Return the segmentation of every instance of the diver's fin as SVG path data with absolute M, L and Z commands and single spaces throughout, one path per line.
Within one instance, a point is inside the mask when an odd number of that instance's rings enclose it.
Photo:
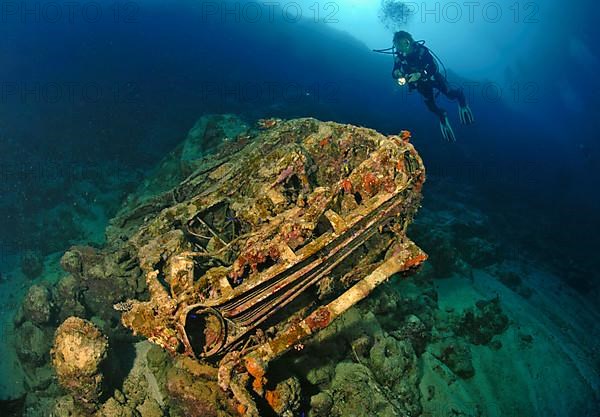
M 467 125 L 473 124 L 475 120 L 472 112 L 469 106 L 467 105 L 463 105 L 465 106 L 459 106 L 459 118 L 462 124 Z
M 446 115 L 440 121 L 440 128 L 442 135 L 442 136 L 446 141 L 451 142 L 456 142 L 456 138 L 455 136 L 452 128 Z

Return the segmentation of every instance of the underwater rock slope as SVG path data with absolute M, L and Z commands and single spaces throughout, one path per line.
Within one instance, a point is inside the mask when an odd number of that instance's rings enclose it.
M 501 242 L 492 235 L 485 214 L 464 203 L 471 197 L 464 184 L 445 183 L 433 192 L 409 232 L 427 250 L 431 260 L 412 273 L 427 257 L 405 234 L 420 203 L 425 170 L 406 133 L 386 137 L 372 130 L 311 119 L 261 121 L 253 128 L 231 114 L 201 117 L 187 137 L 127 199 L 106 230 L 107 244 L 100 248 L 76 245 L 65 253 L 60 262 L 65 274 L 54 284 L 39 278 L 29 290 L 15 317 L 15 347 L 27 380 L 28 392 L 23 409 L 25 416 L 161 417 L 265 415 L 270 416 L 493 416 L 592 416 L 600 403 L 597 347 L 592 343 L 599 319 L 588 318 L 577 299 L 522 259 L 511 260 Z M 549 307 L 562 305 L 560 315 Z

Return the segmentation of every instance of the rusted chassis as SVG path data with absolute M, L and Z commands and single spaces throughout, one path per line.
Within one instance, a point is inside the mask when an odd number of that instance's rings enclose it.
M 396 273 L 414 269 L 426 259 L 426 255 L 406 237 L 406 229 L 419 205 L 425 172 L 422 161 L 408 140 L 410 135 L 384 137 L 370 130 L 305 120 L 266 124 L 259 138 L 223 162 L 214 161 L 213 168 L 194 174 L 180 186 L 177 195 L 184 195 L 188 189 L 201 190 L 186 201 L 166 209 L 131 240 L 138 250 L 150 294 L 150 301 L 132 301 L 130 310 L 123 313 L 122 321 L 126 326 L 173 353 L 204 359 L 220 360 L 219 381 L 221 387 L 232 392 L 247 416 L 259 415 L 247 389 L 249 375 L 253 377 L 252 388 L 262 396 L 268 363 L 330 324 L 333 320 L 372 292 L 376 287 Z M 250 227 L 228 240 L 203 217 L 202 213 L 227 200 L 225 215 Z M 322 286 L 326 283 L 334 288 L 332 294 L 309 303 L 300 318 L 290 308 L 308 289 Z M 279 311 L 288 316 L 269 337 L 257 338 Z M 249 170 L 257 172 L 257 179 L 247 179 Z M 293 180 L 297 185 L 291 200 L 289 194 Z M 357 255 L 365 246 L 369 248 L 363 259 Z M 173 230 L 174 219 L 185 230 Z M 265 221 L 266 205 L 273 208 Z M 293 138 L 293 132 L 310 132 Z M 209 258 L 217 260 L 217 266 L 208 263 Z M 203 245 L 193 244 L 196 237 Z M 256 161 L 270 161 L 259 166 Z
M 407 210 L 407 191 L 413 184 L 409 184 L 404 190 L 397 190 L 392 194 L 383 193 L 368 203 L 375 208 L 366 215 L 355 213 L 349 214 L 347 222 L 332 211 L 324 213 L 337 225 L 336 229 L 319 237 L 309 246 L 297 253 L 293 262 L 289 262 L 284 269 L 280 267 L 274 267 L 264 272 L 250 283 L 236 288 L 228 298 L 190 305 L 180 311 L 178 328 L 187 354 L 205 358 L 226 353 L 234 348 L 253 331 L 275 313 L 288 305 L 308 288 L 330 274 L 332 270 L 348 257 L 368 239 L 376 233 L 386 224 Z M 377 271 L 387 273 L 387 277 L 402 270 L 404 263 L 410 267 L 420 264 L 426 258 L 412 243 L 397 243 L 392 250 L 390 257 Z M 192 345 L 186 331 L 191 314 L 204 320 L 210 328 L 205 330 L 207 340 L 202 351 Z M 352 305 L 368 294 L 361 297 L 351 297 Z M 355 290 L 347 292 L 354 295 L 361 287 L 357 286 Z M 306 323 L 312 329 L 313 318 Z

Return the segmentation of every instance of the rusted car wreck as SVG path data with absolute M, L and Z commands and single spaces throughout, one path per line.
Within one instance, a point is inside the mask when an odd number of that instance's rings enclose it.
M 409 132 L 387 137 L 369 129 L 308 119 L 287 120 L 262 120 L 257 127 L 224 142 L 217 152 L 200 161 L 191 175 L 162 198 L 162 208 L 157 215 L 150 216 L 129 241 L 136 249 L 150 294 L 150 300 L 130 300 L 118 306 L 125 326 L 174 354 L 186 355 L 218 366 L 219 385 L 233 394 L 241 413 L 251 417 L 259 415 L 253 396 L 263 396 L 269 362 L 294 347 L 299 349 L 310 335 L 326 326 L 394 274 L 408 272 L 421 264 L 427 256 L 404 234 L 419 205 L 425 174 L 422 161 L 409 141 Z

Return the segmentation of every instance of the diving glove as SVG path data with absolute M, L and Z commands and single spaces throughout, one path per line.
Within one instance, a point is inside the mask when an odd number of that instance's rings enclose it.
M 472 112 L 468 105 L 463 105 L 465 106 L 459 106 L 459 116 L 461 123 L 465 125 L 469 125 L 474 123 L 474 117 Z
M 451 142 L 456 142 L 456 138 L 454 134 L 453 130 L 446 115 L 444 115 L 442 119 L 440 121 L 440 128 L 442 135 L 442 136 L 446 141 Z
M 410 74 L 408 79 L 408 83 L 414 83 L 418 81 L 421 77 L 422 76 L 421 73 L 417 72 L 415 73 Z

